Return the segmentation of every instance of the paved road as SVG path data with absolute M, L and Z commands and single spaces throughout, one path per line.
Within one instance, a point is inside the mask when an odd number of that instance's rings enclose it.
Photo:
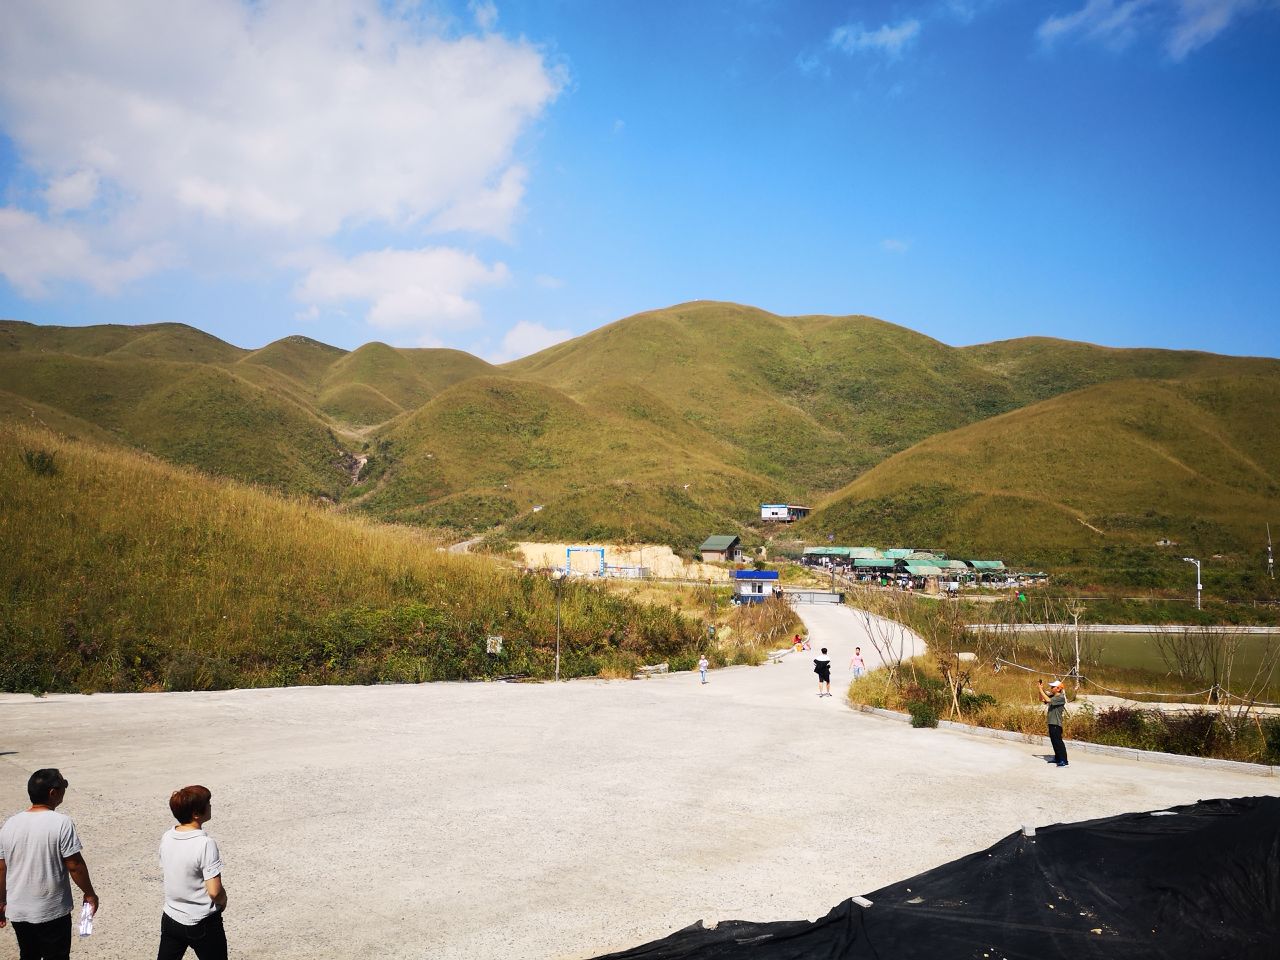
M 215 793 L 212 832 L 222 845 L 231 900 L 226 922 L 236 957 L 322 960 L 368 956 L 482 960 L 583 958 L 645 942 L 699 919 L 817 917 L 839 901 L 979 849 L 1027 822 L 1044 824 L 1160 807 L 1204 798 L 1280 792 L 1280 782 L 1244 775 L 1080 756 L 1064 771 L 1041 762 L 1041 748 L 919 729 L 851 711 L 839 697 L 818 699 L 811 661 L 790 655 L 777 664 L 713 671 L 705 688 L 692 673 L 637 681 L 306 688 L 185 694 L 0 697 L 0 811 L 22 808 L 26 775 L 38 766 L 59 765 L 72 782 L 66 810 L 78 823 L 104 907 L 93 938 L 74 947 L 79 958 L 138 958 L 154 952 L 161 905 L 156 843 L 169 824 L 166 796 L 179 785 L 203 781 Z M 832 651 L 837 692 L 846 681 L 848 656 L 866 626 L 847 608 L 802 608 L 815 639 Z M 11 932 L 0 930 L 0 958 L 17 955 Z

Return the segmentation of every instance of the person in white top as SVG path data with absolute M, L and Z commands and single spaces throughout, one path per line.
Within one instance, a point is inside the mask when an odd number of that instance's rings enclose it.
M 830 669 L 831 665 L 827 649 L 823 646 L 819 655 L 814 658 L 814 671 L 818 675 L 819 689 L 818 697 L 830 697 Z
M 709 662 L 705 654 L 702 654 L 698 662 L 698 667 L 701 677 L 701 684 L 707 684 L 707 671 L 709 667 Z
M 63 803 L 69 783 L 56 768 L 44 768 L 30 775 L 27 791 L 32 807 L 7 819 L 0 829 L 0 928 L 12 921 L 22 960 L 67 960 L 71 946 L 71 915 L 73 899 L 69 880 L 73 880 L 84 893 L 84 902 L 95 913 L 100 903 L 93 887 L 75 826 L 67 816 L 55 811 Z
M 165 901 L 157 960 L 181 960 L 189 946 L 200 960 L 227 960 L 228 950 L 222 916 L 227 904 L 227 894 L 222 882 L 223 866 L 217 844 L 202 828 L 212 818 L 211 793 L 205 786 L 192 785 L 173 792 L 168 805 L 178 823 L 161 837 L 159 853 L 163 871 Z

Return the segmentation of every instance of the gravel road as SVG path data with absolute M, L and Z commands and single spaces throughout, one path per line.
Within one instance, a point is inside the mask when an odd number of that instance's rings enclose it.
M 983 847 L 1027 822 L 1040 825 L 1220 797 L 1280 793 L 1280 782 L 1253 776 L 1080 756 L 1062 771 L 1043 762 L 1043 748 L 920 729 L 851 711 L 842 700 L 853 644 L 872 654 L 862 618 L 846 608 L 814 607 L 801 611 L 817 643 L 831 649 L 836 697 L 819 699 L 810 658 L 791 654 L 775 664 L 713 671 L 706 687 L 691 673 L 637 681 L 304 688 L 209 693 L 27 697 L 0 695 L 0 811 L 23 809 L 26 776 L 40 766 L 59 766 L 72 783 L 64 810 L 76 820 L 103 906 L 94 936 L 74 946 L 74 957 L 135 958 L 154 954 L 161 904 L 156 842 L 169 824 L 169 791 L 195 781 L 211 787 L 230 903 L 226 919 L 234 956 L 249 958 L 582 958 L 652 940 L 697 920 L 816 918 L 837 902 Z M 0 958 L 17 955 L 8 929 L 0 932 Z

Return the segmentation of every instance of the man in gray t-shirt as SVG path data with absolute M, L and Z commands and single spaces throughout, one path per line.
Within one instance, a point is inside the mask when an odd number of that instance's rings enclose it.
M 55 810 L 63 802 L 68 784 L 57 769 L 36 770 L 27 783 L 32 807 L 7 819 L 0 829 L 0 927 L 12 920 L 22 960 L 67 960 L 70 951 L 72 899 L 69 879 L 75 881 L 95 914 L 99 906 L 81 850 L 81 844 L 71 819 Z
M 1063 720 L 1066 702 L 1066 697 L 1062 682 L 1058 680 L 1050 682 L 1047 693 L 1041 680 L 1037 680 L 1039 696 L 1047 708 L 1047 723 L 1049 736 L 1054 752 L 1053 762 L 1060 768 L 1069 765 L 1063 737 Z

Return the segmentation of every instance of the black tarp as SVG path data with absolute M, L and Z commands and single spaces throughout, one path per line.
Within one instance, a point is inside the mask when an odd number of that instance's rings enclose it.
M 969 960 L 1265 960 L 1280 958 L 1280 797 L 1204 801 L 1158 813 L 1140 813 L 1037 829 L 1033 838 L 1015 832 L 987 849 L 862 896 L 873 904 L 865 908 L 848 899 L 818 921 L 723 922 L 711 930 L 698 923 L 662 940 L 596 960 L 862 960 Z

